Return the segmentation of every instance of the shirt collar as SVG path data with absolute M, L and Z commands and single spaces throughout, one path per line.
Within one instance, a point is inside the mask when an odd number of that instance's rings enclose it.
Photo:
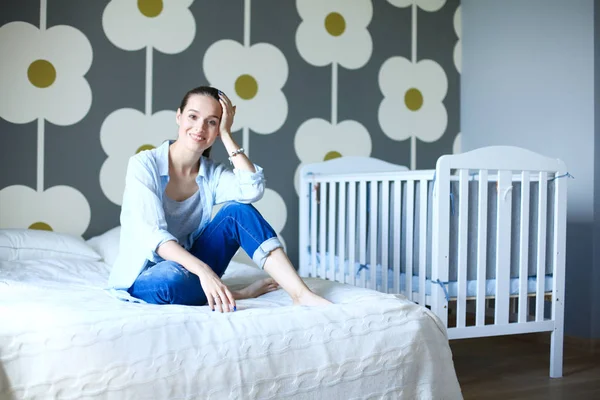
M 169 176 L 169 147 L 175 140 L 166 140 L 157 150 L 157 164 L 160 176 Z M 200 165 L 197 177 L 203 176 L 204 178 L 207 174 L 207 165 L 205 157 L 200 157 Z

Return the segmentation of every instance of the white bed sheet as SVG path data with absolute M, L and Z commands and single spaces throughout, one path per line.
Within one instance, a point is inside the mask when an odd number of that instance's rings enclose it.
M 306 279 L 310 288 L 337 304 L 321 308 L 293 306 L 289 297 L 281 290 L 238 302 L 238 311 L 229 314 L 211 313 L 208 307 L 160 306 L 118 301 L 102 290 L 108 271 L 107 264 L 77 260 L 79 271 L 72 271 L 73 259 L 0 263 L 0 399 L 91 398 L 181 399 L 310 398 L 348 399 L 363 398 L 453 399 L 462 397 L 444 327 L 431 312 L 402 298 L 321 279 Z M 235 288 L 264 276 L 264 271 L 233 262 L 223 280 Z

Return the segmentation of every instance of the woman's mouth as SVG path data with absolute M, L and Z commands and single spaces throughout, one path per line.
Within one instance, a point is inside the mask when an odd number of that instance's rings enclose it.
M 190 138 L 196 142 L 200 142 L 205 141 L 205 137 L 198 133 L 195 133 L 189 132 L 188 135 Z

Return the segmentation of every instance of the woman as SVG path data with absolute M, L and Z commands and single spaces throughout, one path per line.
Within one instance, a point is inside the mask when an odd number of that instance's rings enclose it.
M 274 289 L 279 285 L 292 297 L 294 304 L 309 305 L 323 305 L 331 303 L 310 291 L 295 271 L 273 229 L 250 203 L 260 199 L 264 191 L 264 177 L 262 169 L 251 162 L 232 138 L 231 131 L 235 109 L 226 95 L 212 87 L 198 87 L 186 93 L 177 112 L 178 140 L 166 142 L 156 149 L 141 152 L 129 159 L 121 215 L 121 235 L 120 252 L 111 272 L 109 286 L 116 289 L 125 289 L 132 296 L 154 304 L 208 305 L 214 311 L 228 312 L 236 310 L 236 300 L 256 296 Z M 257 282 L 238 292 L 232 292 L 220 279 L 231 259 L 240 246 L 273 278 Z M 230 170 L 206 157 L 217 138 L 221 139 L 235 170 Z M 211 222 L 212 206 L 226 202 Z

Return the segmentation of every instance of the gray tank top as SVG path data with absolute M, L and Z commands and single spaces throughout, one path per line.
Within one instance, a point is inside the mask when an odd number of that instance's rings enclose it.
M 163 206 L 165 213 L 165 217 L 167 225 L 167 230 L 178 239 L 180 245 L 189 250 L 192 244 L 189 236 L 199 225 L 202 218 L 202 208 L 200 205 L 200 192 L 198 189 L 194 194 L 187 199 L 181 202 L 173 200 L 165 194 L 163 196 Z

